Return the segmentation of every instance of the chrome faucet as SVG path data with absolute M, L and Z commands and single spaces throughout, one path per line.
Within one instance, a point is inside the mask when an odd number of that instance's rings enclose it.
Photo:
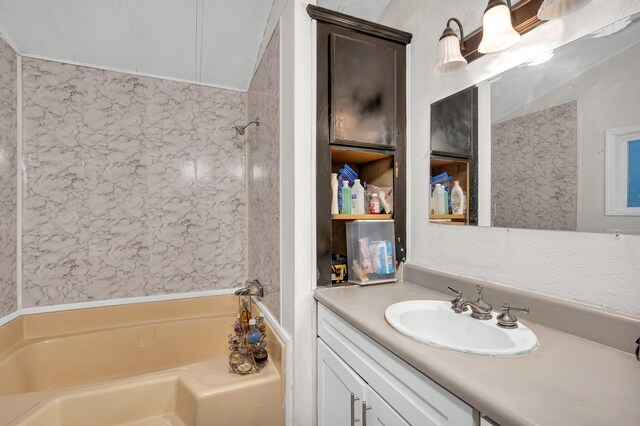
M 249 295 L 261 297 L 264 297 L 264 289 L 261 283 L 256 279 L 252 280 L 247 280 L 245 287 L 236 290 L 234 295 Z
M 460 314 L 470 308 L 472 312 L 471 317 L 480 320 L 487 320 L 492 319 L 492 306 L 483 299 L 483 288 L 481 285 L 477 285 L 478 293 L 478 297 L 477 301 L 465 300 L 462 296 L 462 292 L 450 288 L 448 289 L 455 293 L 457 297 L 451 301 L 453 312 Z

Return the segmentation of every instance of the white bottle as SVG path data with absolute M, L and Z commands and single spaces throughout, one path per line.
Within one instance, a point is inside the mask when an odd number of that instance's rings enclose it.
M 444 189 L 441 184 L 436 184 L 433 193 L 434 204 L 433 209 L 435 215 L 441 215 L 445 214 L 446 209 L 445 208 L 445 193 Z
M 465 198 L 464 193 L 462 189 L 459 184 L 459 181 L 454 181 L 454 186 L 451 191 L 452 211 L 453 214 L 464 214 L 465 204 Z
M 354 183 L 351 190 L 352 203 L 351 210 L 351 214 L 358 215 L 365 214 L 364 203 L 364 188 L 360 183 L 360 179 L 355 179 Z
M 331 213 L 332 215 L 337 214 L 339 214 L 338 205 L 338 182 L 337 173 L 331 173 L 331 188 L 332 194 L 331 209 Z
M 378 196 L 378 194 L 374 193 L 373 192 L 372 197 L 370 203 L 370 209 L 369 213 L 372 214 L 379 214 L 380 212 L 380 204 Z

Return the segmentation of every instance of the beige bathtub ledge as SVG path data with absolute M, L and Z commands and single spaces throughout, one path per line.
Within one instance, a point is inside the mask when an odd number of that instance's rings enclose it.
M 267 321 L 270 362 L 260 373 L 244 376 L 229 374 L 227 337 L 236 314 L 237 298 L 232 296 L 187 299 L 103 308 L 87 309 L 21 317 L 0 328 L 0 425 L 50 426 L 165 425 L 252 425 L 257 423 L 279 425 L 284 423 L 284 345 Z M 126 317 L 116 317 L 124 312 Z

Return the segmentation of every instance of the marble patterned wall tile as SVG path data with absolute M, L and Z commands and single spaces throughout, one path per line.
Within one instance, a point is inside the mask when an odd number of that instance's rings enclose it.
M 23 130 L 25 174 L 23 204 L 23 297 L 25 307 L 237 287 L 245 280 L 245 171 L 244 147 L 232 128 L 245 120 L 245 93 L 26 58 L 23 63 Z
M 492 165 L 492 226 L 534 229 L 565 230 L 576 230 L 577 218 L 577 103 L 573 101 L 500 123 L 492 125 L 492 145 L 491 149 Z
M 280 182 L 280 167 L 279 90 L 280 86 L 279 77 L 279 27 L 276 27 L 250 85 L 248 93 L 248 116 L 250 120 L 260 117 L 260 127 L 250 126 L 247 140 L 248 186 L 248 233 L 249 237 L 248 248 L 248 275 L 250 279 L 257 278 L 265 287 L 265 297 L 263 301 L 277 319 L 280 316 L 280 218 L 279 214 L 280 200 L 279 186 Z
M 17 200 L 16 196 L 17 168 L 16 153 L 17 131 L 17 108 L 16 55 L 13 50 L 4 40 L 0 39 L 0 318 L 17 310 L 16 263 L 16 218 Z

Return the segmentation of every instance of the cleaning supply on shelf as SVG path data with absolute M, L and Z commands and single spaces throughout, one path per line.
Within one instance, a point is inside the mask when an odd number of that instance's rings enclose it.
M 343 181 L 342 194 L 342 210 L 340 210 L 340 214 L 351 214 L 351 205 L 352 207 L 351 198 L 351 189 L 349 186 L 349 184 L 347 180 Z
M 332 193 L 331 208 L 331 213 L 332 215 L 337 214 L 339 214 L 338 197 L 338 180 L 337 173 L 331 173 L 331 189 Z
M 353 214 L 361 215 L 365 214 L 364 199 L 364 188 L 360 183 L 360 179 L 355 179 L 353 187 L 351 189 L 351 197 L 352 201 L 351 212 Z
M 341 176 L 338 176 L 338 190 L 337 194 L 338 202 L 338 211 L 341 212 L 342 210 L 343 195 L 342 192 L 343 184 L 343 180 Z
M 345 163 L 343 168 L 339 170 L 339 172 L 343 179 L 349 182 L 350 185 L 352 186 L 354 182 L 358 177 L 357 173 L 351 168 L 346 164 Z
M 444 214 L 449 214 L 451 210 L 450 209 L 450 200 L 449 193 L 447 189 L 447 187 L 443 187 L 444 191 Z
M 362 182 L 362 185 L 364 189 L 364 200 L 365 214 L 369 213 L 369 209 L 371 200 L 371 194 L 369 190 L 368 191 L 368 186 L 366 182 Z
M 437 183 L 433 192 L 434 205 L 433 210 L 435 215 L 442 215 L 446 214 L 445 211 L 445 192 L 441 184 Z
M 437 184 L 440 184 L 445 192 L 445 204 L 444 213 L 436 213 L 432 212 L 432 214 L 449 214 L 452 210 L 452 206 L 450 190 L 450 183 L 453 179 L 453 176 L 448 175 L 447 171 L 440 174 L 431 178 L 430 181 L 432 187 Z
M 455 214 L 464 214 L 465 206 L 465 196 L 463 191 L 459 184 L 459 181 L 454 181 L 454 186 L 451 191 L 452 213 Z
M 378 196 L 378 194 L 374 193 L 373 193 L 371 197 L 369 208 L 369 213 L 372 214 L 379 214 L 380 212 L 380 202 Z
M 443 185 L 453 180 L 453 176 L 449 176 L 447 172 L 444 172 L 436 176 L 432 177 L 431 176 L 430 183 L 433 185 L 439 183 Z

